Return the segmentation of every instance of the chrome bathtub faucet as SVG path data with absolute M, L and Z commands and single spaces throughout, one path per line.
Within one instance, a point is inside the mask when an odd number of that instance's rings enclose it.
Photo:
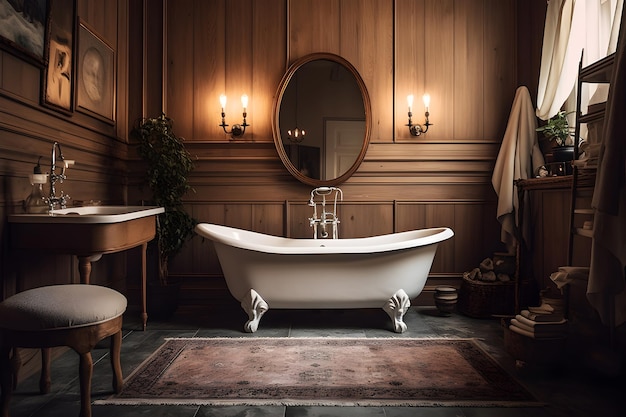
M 338 225 L 340 222 L 337 213 L 337 202 L 343 200 L 343 195 L 342 190 L 336 187 L 319 187 L 312 190 L 310 196 L 309 206 L 313 207 L 313 216 L 309 218 L 310 226 L 314 228 L 313 235 L 314 240 L 319 238 L 328 239 L 331 235 L 333 239 L 338 239 Z M 332 211 L 327 211 L 326 200 L 329 195 L 333 197 Z M 317 204 L 316 197 L 321 197 L 321 201 Z M 319 215 L 317 207 L 319 203 L 321 209 Z

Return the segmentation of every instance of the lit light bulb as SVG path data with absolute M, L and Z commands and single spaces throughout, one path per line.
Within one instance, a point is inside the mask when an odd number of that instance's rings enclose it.
M 219 96 L 221 97 L 219 98 L 222 110 L 223 113 L 224 111 L 225 106 L 226 108 L 227 97 L 223 94 Z
M 245 94 L 241 96 L 241 100 L 243 109 L 244 114 L 245 113 L 248 106 L 248 96 Z
M 408 111 L 411 112 L 412 110 L 413 103 L 414 99 L 414 96 L 412 94 L 407 96 Z
M 430 95 L 428 94 L 424 94 L 423 96 L 423 100 L 425 108 L 426 113 L 427 112 L 429 111 L 430 99 Z

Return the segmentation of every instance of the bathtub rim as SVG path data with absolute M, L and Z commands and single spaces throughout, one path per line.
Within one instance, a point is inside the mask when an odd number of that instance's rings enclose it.
M 454 236 L 454 232 L 447 227 L 426 228 L 369 237 L 340 239 L 300 239 L 277 236 L 216 224 L 203 222 L 196 225 L 196 233 L 205 238 L 227 245 L 248 250 L 273 254 L 300 254 L 362 254 L 387 252 L 406 249 L 440 243 Z M 388 241 L 391 237 L 395 237 L 392 241 Z

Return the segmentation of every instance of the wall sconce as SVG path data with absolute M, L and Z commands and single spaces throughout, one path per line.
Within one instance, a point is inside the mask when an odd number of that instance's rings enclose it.
M 234 124 L 229 132 L 226 128 L 229 125 L 225 123 L 225 108 L 227 100 L 226 96 L 222 94 L 220 97 L 221 111 L 222 122 L 219 126 L 223 127 L 224 132 L 231 135 L 231 137 L 235 138 L 243 136 L 245 132 L 247 126 L 250 126 L 246 121 L 247 114 L 248 98 L 245 94 L 241 96 L 241 101 L 243 109 L 243 124 Z
M 429 121 L 429 116 L 430 94 L 423 94 L 423 100 L 425 108 L 425 122 L 423 125 L 417 124 L 412 124 L 412 109 L 414 97 L 413 95 L 407 95 L 408 111 L 408 123 L 407 125 L 412 136 L 419 136 L 423 133 L 427 132 L 430 125 L 433 125 Z

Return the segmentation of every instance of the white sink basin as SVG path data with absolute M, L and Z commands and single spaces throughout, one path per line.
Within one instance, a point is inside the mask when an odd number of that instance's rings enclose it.
M 102 254 L 119 252 L 142 245 L 142 264 L 141 281 L 142 303 L 142 321 L 145 330 L 147 317 L 146 308 L 146 255 L 147 243 L 156 237 L 156 215 L 164 212 L 164 207 L 144 206 L 88 206 L 65 209 L 53 210 L 51 214 L 16 214 L 7 216 L 10 226 L 9 240 L 12 248 L 28 251 L 43 251 L 47 253 L 70 254 L 78 257 L 81 283 L 86 284 L 90 283 L 91 262 L 99 259 Z
M 146 206 L 87 206 L 53 210 L 50 214 L 46 213 L 42 214 L 15 214 L 7 216 L 10 223 L 88 223 L 93 224 L 116 223 L 123 222 L 149 216 L 153 216 L 164 212 L 164 207 Z
M 36 249 L 59 253 L 75 254 L 79 256 L 89 256 L 95 254 L 111 253 L 127 249 L 149 241 L 155 236 L 155 217 L 159 214 L 164 212 L 164 208 L 151 206 L 88 206 L 81 207 L 53 210 L 51 215 L 46 213 L 40 214 L 16 214 L 8 216 L 10 231 L 10 240 L 13 247 L 17 249 Z

